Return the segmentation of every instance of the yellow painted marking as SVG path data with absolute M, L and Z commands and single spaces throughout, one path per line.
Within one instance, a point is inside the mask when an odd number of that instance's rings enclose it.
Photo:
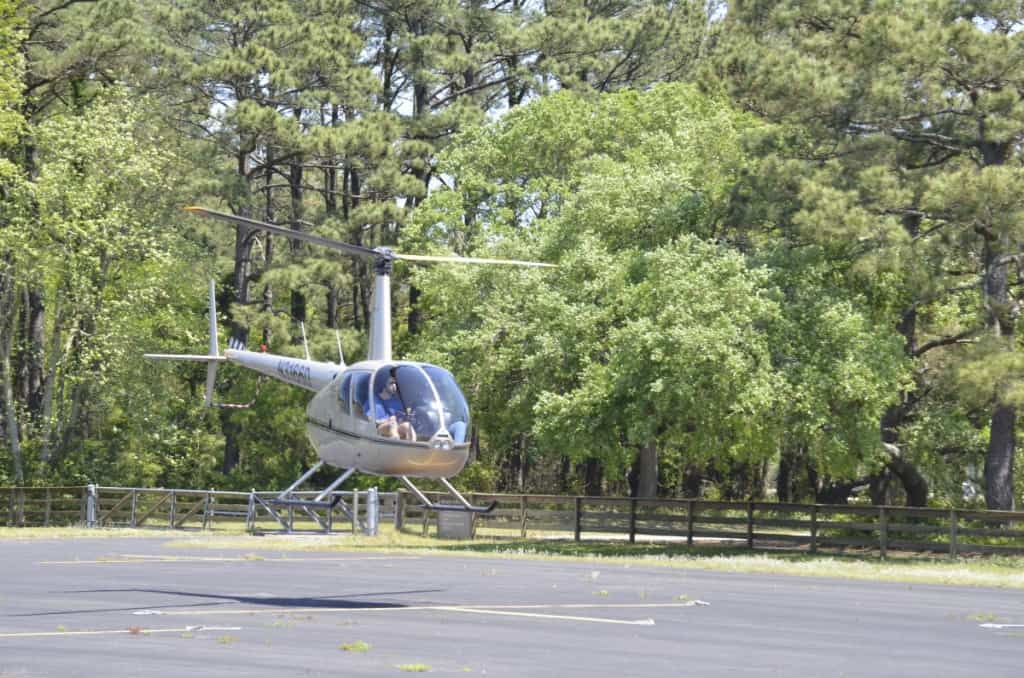
M 118 634 L 139 635 L 165 633 L 179 633 L 209 631 L 218 631 L 241 630 L 242 627 L 232 627 L 222 626 L 218 627 L 196 626 L 188 626 L 179 628 L 139 629 L 120 629 L 73 631 L 26 632 L 0 633 L 0 638 L 58 637 L 75 636 L 120 635 Z
M 258 556 L 213 557 L 201 556 L 160 556 L 138 555 L 119 555 L 121 556 L 88 560 L 73 560 L 39 561 L 38 565 L 75 565 L 92 564 L 161 563 L 176 562 L 180 563 L 203 562 L 263 562 L 284 563 L 307 562 L 345 562 L 411 560 L 417 560 L 418 557 L 336 557 L 307 558 L 303 557 L 273 558 Z

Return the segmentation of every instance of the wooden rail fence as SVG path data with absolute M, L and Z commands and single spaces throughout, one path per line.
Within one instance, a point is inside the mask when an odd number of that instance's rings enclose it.
M 882 506 L 708 501 L 692 499 L 648 499 L 544 495 L 470 494 L 468 499 L 477 504 L 498 501 L 493 513 L 471 515 L 471 534 L 492 537 L 554 536 L 579 540 L 587 537 L 624 539 L 631 543 L 641 540 L 675 541 L 687 544 L 708 543 L 752 549 L 871 550 L 884 558 L 892 551 L 944 553 L 952 557 L 970 554 L 1024 554 L 1024 512 Z M 243 525 L 249 529 L 278 529 L 277 523 L 259 515 L 254 497 L 270 499 L 277 493 L 204 490 L 75 486 L 71 487 L 0 487 L 0 523 L 9 527 L 44 526 L 161 527 L 167 529 L 216 529 Z M 437 513 L 426 510 L 402 490 L 397 493 L 379 493 L 381 519 L 393 519 L 398 529 L 422 531 L 424 535 L 436 530 Z M 323 529 L 300 511 L 288 508 L 288 520 L 295 529 Z M 361 493 L 339 492 L 359 514 Z M 451 501 L 440 493 L 426 493 L 435 502 Z
M 474 515 L 474 532 L 479 535 L 525 537 L 554 533 L 580 540 L 586 535 L 623 539 L 635 544 L 637 540 L 677 541 L 689 545 L 704 543 L 752 549 L 799 549 L 809 551 L 871 550 L 885 558 L 890 551 L 929 552 L 956 556 L 972 554 L 1024 555 L 1024 512 L 857 505 L 801 504 L 753 501 L 729 502 L 688 499 L 651 499 L 534 495 L 470 494 L 473 503 L 499 502 L 493 513 Z M 430 517 L 422 508 L 406 501 L 402 506 L 400 525 L 428 524 Z M 433 495 L 431 500 L 443 500 L 443 495 Z

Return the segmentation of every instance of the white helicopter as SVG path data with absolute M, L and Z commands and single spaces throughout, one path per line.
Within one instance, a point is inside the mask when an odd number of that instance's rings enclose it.
M 333 507 L 340 501 L 327 499 L 354 471 L 399 478 L 428 509 L 487 513 L 496 506 L 473 507 L 447 479 L 461 471 L 468 460 L 470 415 L 466 400 L 450 372 L 432 364 L 392 359 L 390 276 L 394 260 L 549 267 L 554 264 L 512 260 L 399 254 L 388 249 L 363 247 L 201 207 L 186 207 L 187 212 L 372 259 L 376 265 L 367 359 L 353 364 L 322 362 L 310 359 L 307 347 L 305 359 L 230 348 L 221 354 L 218 346 L 214 282 L 209 283 L 209 351 L 208 355 L 146 354 L 146 358 L 207 362 L 205 404 L 212 407 L 216 372 L 220 363 L 232 363 L 315 393 L 307 408 L 306 433 L 321 460 L 276 498 L 274 504 L 298 506 L 322 523 L 309 509 Z M 325 463 L 345 471 L 312 501 L 293 497 L 293 492 Z M 456 499 L 458 504 L 431 503 L 410 478 L 436 478 Z

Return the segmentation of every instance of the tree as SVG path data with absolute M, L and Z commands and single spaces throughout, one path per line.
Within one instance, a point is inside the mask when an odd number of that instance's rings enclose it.
M 523 258 L 526 252 L 561 263 L 558 272 L 541 278 L 531 272 L 424 270 L 414 275 L 423 284 L 428 328 L 420 350 L 453 366 L 472 391 L 483 437 L 496 448 L 516 450 L 514 468 L 524 468 L 529 456 L 565 455 L 579 464 L 598 458 L 612 471 L 639 468 L 639 493 L 650 497 L 658 487 L 657 460 L 660 448 L 685 451 L 693 460 L 706 461 L 707 442 L 717 436 L 724 449 L 753 433 L 735 418 L 714 416 L 712 403 L 760 411 L 770 397 L 773 374 L 764 335 L 752 329 L 774 313 L 758 290 L 759 273 L 745 270 L 742 258 L 685 234 L 712 234 L 726 206 L 731 179 L 742 165 L 737 131 L 747 123 L 718 101 L 702 98 L 691 87 L 659 87 L 646 94 L 627 92 L 590 101 L 570 94 L 553 95 L 507 115 L 501 122 L 471 134 L 445 154 L 443 166 L 458 189 L 435 193 L 423 206 L 403 248 L 444 245 L 461 252 Z M 722 358 L 733 348 L 734 371 L 706 375 L 714 354 Z M 716 392 L 700 407 L 698 383 Z M 725 299 L 738 302 L 734 313 L 727 312 Z M 444 336 L 448 349 L 435 348 Z M 714 431 L 712 419 L 725 427 Z
M 986 497 L 990 508 L 1011 509 L 1017 374 L 1016 322 L 1018 301 L 1011 282 L 1021 248 L 1018 156 L 1023 127 L 1020 10 L 1015 3 L 861 2 L 854 5 L 785 2 L 731 3 L 726 21 L 729 39 L 717 72 L 741 104 L 784 126 L 771 156 L 796 162 L 771 162 L 785 175 L 799 206 L 792 215 L 793 234 L 802 241 L 842 244 L 851 269 L 879 277 L 880 300 L 891 309 L 889 322 L 903 334 L 905 355 L 918 364 L 918 377 L 881 419 L 883 441 L 889 451 L 889 465 L 903 480 L 915 503 L 922 503 L 921 478 L 903 465 L 908 455 L 899 433 L 932 388 L 933 375 L 957 362 L 964 380 L 972 365 L 988 364 L 989 440 L 986 458 Z M 975 342 L 984 332 L 990 340 Z
M 50 311 L 43 333 L 41 402 L 31 426 L 24 425 L 32 411 L 22 399 L 17 410 L 22 449 L 31 452 L 37 477 L 63 467 L 68 458 L 102 438 L 112 409 L 128 406 L 118 398 L 132 392 L 124 382 L 145 383 L 133 369 L 155 323 L 165 318 L 169 276 L 173 276 L 175 237 L 163 227 L 174 194 L 167 191 L 163 179 L 173 165 L 173 158 L 161 150 L 159 135 L 139 112 L 147 101 L 131 102 L 125 92 L 114 89 L 76 111 L 53 115 L 32 129 L 36 176 L 22 185 L 9 206 L 4 245 L 14 245 L 6 254 L 8 284 L 13 288 L 11 315 L 25 314 L 30 291 L 38 295 L 40 305 Z
M 12 2 L 0 6 L 0 310 L 0 366 L 2 377 L 0 428 L 0 438 L 7 441 L 11 456 L 11 476 L 16 485 L 24 482 L 24 465 L 21 450 L 21 433 L 18 426 L 12 359 L 16 333 L 14 266 L 13 257 L 18 248 L 18 239 L 9 223 L 15 216 L 12 197 L 23 189 L 23 176 L 18 166 L 15 154 L 25 130 L 25 122 L 21 113 L 24 63 L 21 45 L 25 35 L 25 25 L 20 5 Z

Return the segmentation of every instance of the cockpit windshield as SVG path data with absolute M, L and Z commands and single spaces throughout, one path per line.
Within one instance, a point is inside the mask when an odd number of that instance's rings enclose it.
M 423 441 L 430 440 L 441 431 L 446 430 L 456 444 L 465 442 L 469 425 L 469 413 L 466 401 L 450 373 L 439 367 L 423 364 L 403 364 L 382 367 L 375 373 L 373 382 L 374 404 L 374 418 L 378 427 L 378 433 L 384 437 Z
M 465 443 L 469 428 L 469 408 L 466 400 L 450 372 L 442 368 L 431 365 L 424 365 L 423 368 L 432 381 L 442 406 L 444 423 L 455 443 Z

